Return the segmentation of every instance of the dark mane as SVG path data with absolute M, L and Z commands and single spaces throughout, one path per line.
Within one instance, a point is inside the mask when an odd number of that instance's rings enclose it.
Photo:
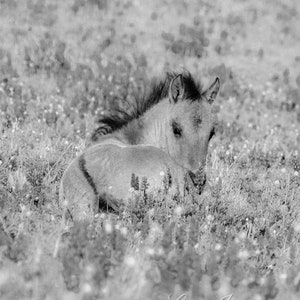
M 110 114 L 102 117 L 98 120 L 99 126 L 92 134 L 92 140 L 95 141 L 97 140 L 99 136 L 105 135 L 113 132 L 121 128 L 126 125 L 133 120 L 137 119 L 141 116 L 148 110 L 168 96 L 169 86 L 173 78 L 180 74 L 176 73 L 167 73 L 164 79 L 159 81 L 154 81 L 151 85 L 150 92 L 145 96 L 141 99 L 135 99 L 135 103 L 130 103 L 130 111 L 120 110 L 115 110 Z M 184 87 L 184 99 L 192 101 L 196 100 L 201 98 L 202 88 L 201 84 L 193 79 L 192 75 L 188 72 L 183 72 L 182 76 Z

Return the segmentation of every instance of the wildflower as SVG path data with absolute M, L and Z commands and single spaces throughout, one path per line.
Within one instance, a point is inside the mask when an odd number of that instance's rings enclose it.
M 227 280 L 220 282 L 219 295 L 220 295 L 224 296 L 222 297 L 224 298 L 220 298 L 220 299 L 227 300 L 231 300 L 232 298 L 232 294 L 230 294 L 231 289 L 230 285 Z M 228 295 L 224 297 L 225 296 L 222 295 Z
M 300 280 L 300 272 L 298 272 L 298 273 L 294 280 L 293 281 L 294 285 L 297 286 L 299 284 Z
M 286 273 L 283 273 L 279 274 L 280 281 L 281 279 L 284 283 L 285 282 L 287 278 L 287 274 Z
M 261 277 L 259 281 L 260 283 L 260 285 L 265 285 L 266 282 L 266 278 L 265 277 Z
M 238 254 L 238 257 L 243 260 L 247 259 L 249 256 L 249 252 L 246 250 L 240 250 Z
M 160 173 L 160 176 L 164 176 L 165 175 L 164 171 L 160 171 L 159 175 Z
M 162 247 L 158 248 L 156 252 L 158 256 L 162 256 L 164 253 L 164 251 Z
M 99 217 L 101 219 L 105 219 L 106 215 L 105 213 L 101 213 Z
M 176 206 L 174 210 L 175 215 L 180 216 L 181 216 L 181 215 L 183 211 L 182 207 L 180 206 Z
M 218 242 L 215 246 L 215 249 L 216 251 L 220 251 L 222 249 L 222 245 L 219 243 Z
M 162 233 L 161 230 L 161 228 L 156 224 L 152 224 L 154 225 L 151 225 L 149 236 L 152 238 L 156 238 L 158 236 Z
M 86 273 L 89 274 L 93 274 L 95 270 L 93 265 L 89 264 L 88 264 L 85 269 Z
M 208 223 L 209 222 L 213 221 L 214 217 L 211 215 L 207 215 L 206 220 L 207 218 Z
M 152 248 L 147 248 L 146 252 L 149 256 L 153 256 L 155 253 L 154 249 Z
M 247 235 L 246 232 L 242 232 L 239 234 L 239 238 L 242 240 L 244 240 L 245 239 Z
M 136 262 L 135 258 L 131 256 L 127 256 L 124 261 L 126 262 L 124 263 L 130 267 L 133 267 L 136 263 Z
M 26 206 L 22 204 L 20 204 L 20 206 L 22 213 L 26 210 Z
M 280 183 L 279 180 L 275 180 L 274 184 L 278 186 L 279 186 Z
M 300 231 L 300 223 L 296 223 L 298 224 L 294 224 L 294 229 L 298 234 Z
M 108 288 L 109 287 L 103 287 L 101 290 L 103 295 L 107 295 L 109 291 Z
M 150 209 L 148 212 L 148 216 L 151 217 L 153 216 L 155 211 L 154 208 Z
M 84 294 L 88 294 L 91 293 L 92 289 L 91 285 L 88 283 L 84 283 L 82 287 L 82 290 Z
M 105 232 L 108 234 L 112 233 L 112 225 L 111 224 L 107 222 L 105 225 Z
M 294 173 L 294 176 L 298 176 L 299 174 L 298 170 L 297 172 L 296 170 Z
M 254 298 L 252 299 L 257 300 L 263 300 L 264 299 L 263 296 L 262 296 L 258 294 L 254 295 Z
M 128 232 L 127 228 L 126 227 L 122 227 L 120 230 L 121 234 L 124 236 L 126 236 Z

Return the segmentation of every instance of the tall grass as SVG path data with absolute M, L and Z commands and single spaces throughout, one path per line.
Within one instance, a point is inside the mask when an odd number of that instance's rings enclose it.
M 206 1 L 139 4 L 135 1 L 75 1 L 0 1 L 1 39 L 0 62 L 0 299 L 227 299 L 298 299 L 300 287 L 299 236 L 300 161 L 299 152 L 300 92 L 296 38 L 299 7 L 291 0 L 288 4 L 233 1 L 230 12 L 220 0 L 214 4 Z M 126 104 L 147 91 L 152 75 L 178 67 L 178 61 L 192 72 L 206 78 L 217 75 L 222 80 L 222 90 L 214 108 L 219 120 L 216 137 L 211 142 L 207 159 L 207 184 L 201 195 L 192 190 L 184 197 L 170 197 L 167 192 L 171 179 L 164 178 L 165 190 L 158 194 L 148 194 L 146 178 L 130 178 L 136 193 L 134 201 L 115 214 L 98 213 L 92 221 L 64 224 L 58 200 L 59 182 L 65 168 L 87 145 L 99 115 Z

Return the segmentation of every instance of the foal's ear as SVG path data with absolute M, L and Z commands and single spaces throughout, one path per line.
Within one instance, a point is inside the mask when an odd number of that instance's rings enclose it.
M 212 104 L 216 97 L 219 91 L 220 87 L 220 82 L 218 77 L 217 77 L 210 87 L 201 95 L 204 96 L 210 104 Z
M 172 80 L 169 87 L 169 98 L 171 103 L 176 103 L 177 101 L 182 99 L 184 95 L 184 88 L 183 77 L 181 73 L 174 78 Z

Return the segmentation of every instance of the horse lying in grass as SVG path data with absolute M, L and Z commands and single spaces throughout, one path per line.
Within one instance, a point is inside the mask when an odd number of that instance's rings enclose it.
M 218 77 L 208 89 L 203 91 L 199 83 L 197 83 L 189 73 L 177 74 L 167 74 L 165 79 L 154 85 L 148 97 L 137 101 L 131 112 L 119 111 L 115 114 L 102 118 L 100 127 L 95 131 L 92 138 L 95 143 L 72 161 L 62 177 L 60 189 L 60 203 L 64 205 L 70 216 L 74 219 L 80 219 L 93 216 L 100 210 L 111 209 L 118 211 L 121 205 L 125 205 L 132 196 L 132 178 L 133 174 L 139 178 L 147 178 L 150 192 L 162 189 L 163 175 L 169 173 L 172 179 L 172 186 L 169 192 L 173 194 L 177 193 L 184 195 L 186 173 L 196 185 L 199 172 L 203 179 L 208 144 L 214 133 L 215 117 L 212 111 L 212 104 L 216 97 L 220 86 Z M 204 179 L 199 186 L 204 185 Z M 203 188 L 199 187 L 199 194 Z

